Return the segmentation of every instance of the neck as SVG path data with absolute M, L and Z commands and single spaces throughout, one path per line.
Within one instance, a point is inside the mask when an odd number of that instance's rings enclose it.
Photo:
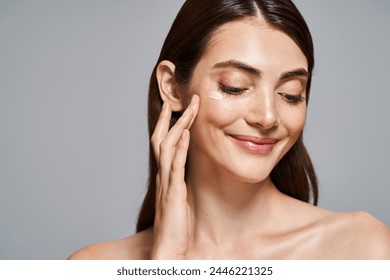
M 263 182 L 250 183 L 245 182 L 218 168 L 210 162 L 198 160 L 197 162 L 192 161 L 187 170 L 186 182 L 188 189 L 188 199 L 193 217 L 193 230 L 194 242 L 212 243 L 219 247 L 222 244 L 226 245 L 227 240 L 234 242 L 246 239 L 253 235 L 269 229 L 271 212 L 274 212 L 275 198 L 280 194 L 268 176 Z

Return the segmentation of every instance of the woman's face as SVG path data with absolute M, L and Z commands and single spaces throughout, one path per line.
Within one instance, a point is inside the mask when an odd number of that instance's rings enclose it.
M 189 92 L 200 96 L 200 107 L 198 115 L 191 129 L 191 139 L 189 160 L 194 160 L 201 166 L 220 169 L 242 181 L 254 183 L 262 181 L 267 178 L 274 167 L 292 146 L 300 135 L 304 125 L 306 113 L 306 86 L 308 79 L 308 67 L 306 57 L 292 39 L 285 34 L 263 23 L 246 20 L 228 23 L 220 27 L 214 34 L 205 55 L 196 66 L 189 87 Z

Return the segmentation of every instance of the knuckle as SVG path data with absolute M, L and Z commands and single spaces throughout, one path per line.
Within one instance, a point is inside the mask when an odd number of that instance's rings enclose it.
M 159 145 L 160 152 L 161 151 L 165 151 L 169 149 L 170 148 L 170 144 L 165 138 Z
M 164 145 L 162 144 L 164 143 L 160 143 L 158 147 L 159 147 L 160 154 L 165 152 L 166 150 L 166 146 Z
M 172 188 L 168 190 L 166 195 L 163 200 L 165 205 L 167 205 L 179 203 L 186 201 L 186 198 L 185 193 L 179 190 L 178 189 L 178 188 Z M 180 185 L 180 188 L 185 188 L 185 186 Z
M 157 136 L 154 132 L 151 137 L 151 140 L 150 140 L 153 146 L 157 146 L 159 143 L 159 139 L 158 134 Z
M 172 163 L 171 168 L 171 174 L 175 173 L 179 171 L 183 168 L 184 168 L 183 164 L 176 160 L 175 159 Z

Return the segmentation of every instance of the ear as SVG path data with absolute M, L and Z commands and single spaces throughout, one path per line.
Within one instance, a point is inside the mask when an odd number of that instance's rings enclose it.
M 176 66 L 171 62 L 167 60 L 162 60 L 158 65 L 156 71 L 156 76 L 159 88 L 160 95 L 163 101 L 168 103 L 171 105 L 172 111 L 178 112 L 183 110 L 183 105 L 182 98 L 178 90 L 178 89 L 174 74 Z

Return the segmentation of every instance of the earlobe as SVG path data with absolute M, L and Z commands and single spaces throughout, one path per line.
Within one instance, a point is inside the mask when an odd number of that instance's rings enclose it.
M 177 112 L 183 110 L 183 105 L 181 96 L 177 89 L 177 84 L 175 78 L 175 65 L 171 62 L 167 60 L 163 60 L 158 64 L 156 71 L 156 76 L 159 87 L 160 95 L 163 101 L 168 102 L 171 106 L 172 110 Z

